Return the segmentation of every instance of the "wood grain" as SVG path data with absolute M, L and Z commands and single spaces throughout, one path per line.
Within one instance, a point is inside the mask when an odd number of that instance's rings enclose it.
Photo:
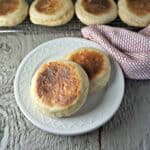
M 101 135 L 102 139 L 101 140 L 102 149 L 107 150 L 150 150 L 150 98 L 150 81 L 133 81 L 130 80 L 126 81 L 126 89 L 124 99 L 122 104 L 119 110 L 110 122 L 105 126 L 103 128 Z
M 44 42 L 52 39 L 64 36 L 73 36 L 75 35 L 80 36 L 79 32 L 75 33 L 69 32 L 64 33 L 59 33 L 54 35 L 50 33 L 44 34 L 26 35 L 20 34 L 4 35 L 0 35 L 0 150 L 6 149 L 9 150 L 49 150 L 47 149 L 54 150 L 61 150 L 59 149 L 66 150 L 99 150 L 99 131 L 97 130 L 91 133 L 86 134 L 81 136 L 76 136 L 72 137 L 52 135 L 41 130 L 36 127 L 29 122 L 20 111 L 15 101 L 15 98 L 13 92 L 13 82 L 15 75 L 16 70 L 21 61 L 25 55 L 35 47 Z
M 18 66 L 25 55 L 29 52 L 35 47 L 42 43 L 55 38 L 67 36 L 81 36 L 79 30 L 74 31 L 68 30 L 67 31 L 57 32 L 55 34 L 50 32 L 34 34 L 6 34 L 1 34 L 0 37 L 0 150 L 65 150 L 100 150 L 98 149 L 107 150 L 150 150 L 150 91 L 150 81 L 136 81 L 126 80 L 126 89 L 124 99 L 122 104 L 120 108 L 114 117 L 105 125 L 100 129 L 87 134 L 72 137 L 62 136 L 53 135 L 45 132 L 37 128 L 28 121 L 20 111 L 15 101 L 15 98 L 13 92 L 13 83 L 16 71 Z

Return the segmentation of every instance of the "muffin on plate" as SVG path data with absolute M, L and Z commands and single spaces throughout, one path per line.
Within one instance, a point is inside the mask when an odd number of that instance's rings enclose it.
M 74 9 L 73 4 L 71 0 L 35 0 L 32 4 L 30 8 L 30 19 L 32 23 L 41 25 L 50 26 L 59 26 L 65 24 L 71 20 L 74 14 Z
M 150 24 L 150 0 L 119 0 L 118 4 L 119 10 L 119 15 L 122 21 L 129 25 L 137 27 L 144 27 Z
M 112 0 L 77 0 L 76 4 L 75 5 L 75 11 L 77 16 L 81 22 L 87 25 L 104 24 L 108 23 L 114 20 L 117 16 L 117 8 L 116 3 Z
M 98 90 L 100 90 L 104 88 L 108 82 L 110 78 L 111 72 L 111 67 L 109 59 L 107 55 L 103 52 L 93 48 L 82 48 L 78 49 L 69 54 L 66 58 L 67 60 L 75 62 L 82 66 L 86 72 L 89 78 L 90 82 L 90 87 L 89 92 L 90 94 Z
M 11 26 L 15 26 L 23 22 L 27 16 L 28 14 L 28 5 L 25 0 L 0 0 L 0 26 L 9 26 L 7 27 Z
M 80 65 L 77 64 L 73 62 L 67 61 L 54 61 L 43 65 L 39 67 L 39 68 L 34 75 L 31 82 L 31 94 L 33 101 L 33 103 L 39 111 L 50 117 L 64 117 L 69 116 L 73 114 L 78 111 L 85 102 L 88 94 L 89 84 L 88 76 L 87 75 Z

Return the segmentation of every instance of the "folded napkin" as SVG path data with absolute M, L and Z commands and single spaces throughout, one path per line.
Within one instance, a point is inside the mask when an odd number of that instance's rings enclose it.
M 144 29 L 139 32 L 138 33 L 120 28 L 112 27 L 103 25 L 100 25 L 96 26 L 85 27 L 81 30 L 83 37 L 84 37 L 90 40 L 94 41 L 102 46 L 121 66 L 124 73 L 127 78 L 134 79 L 150 79 L 150 25 Z

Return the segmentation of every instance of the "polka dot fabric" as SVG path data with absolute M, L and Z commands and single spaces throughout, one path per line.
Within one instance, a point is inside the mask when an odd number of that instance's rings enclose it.
M 150 25 L 144 29 L 139 32 L 139 33 L 120 28 L 117 28 L 104 25 L 99 25 L 97 26 L 93 26 L 85 27 L 81 30 L 83 37 L 88 39 L 94 41 L 99 44 L 119 63 L 123 70 L 126 77 L 132 79 L 139 79 L 137 80 L 144 79 L 150 79 Z

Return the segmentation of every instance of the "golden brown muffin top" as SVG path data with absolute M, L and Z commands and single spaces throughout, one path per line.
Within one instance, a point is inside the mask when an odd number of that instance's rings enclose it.
M 19 0 L 0 0 L 0 16 L 6 15 L 13 12 L 18 8 L 19 4 Z
M 74 101 L 80 93 L 80 79 L 76 71 L 75 70 L 75 66 L 71 65 L 72 64 L 67 64 L 55 62 L 50 62 L 50 63 L 45 65 L 43 71 L 40 73 L 36 82 L 37 82 L 37 93 L 38 95 L 41 99 L 43 103 L 49 106 L 57 105 L 60 106 L 67 106 L 73 103 Z
M 38 0 L 35 6 L 36 10 L 42 13 L 48 14 L 52 14 L 59 10 L 59 8 L 60 10 L 63 5 L 60 0 Z
M 79 51 L 74 53 L 71 57 L 70 60 L 71 60 L 81 65 L 85 70 L 90 80 L 96 77 L 97 75 L 98 74 L 104 70 L 104 58 L 103 58 L 104 56 L 100 53 L 96 51 L 88 49 L 83 49 L 80 51 L 79 49 Z
M 127 4 L 128 8 L 132 11 L 137 15 L 142 16 L 150 13 L 150 0 L 127 0 Z
M 87 12 L 97 15 L 107 12 L 111 7 L 110 1 L 108 0 L 82 0 L 82 3 L 81 4 Z

